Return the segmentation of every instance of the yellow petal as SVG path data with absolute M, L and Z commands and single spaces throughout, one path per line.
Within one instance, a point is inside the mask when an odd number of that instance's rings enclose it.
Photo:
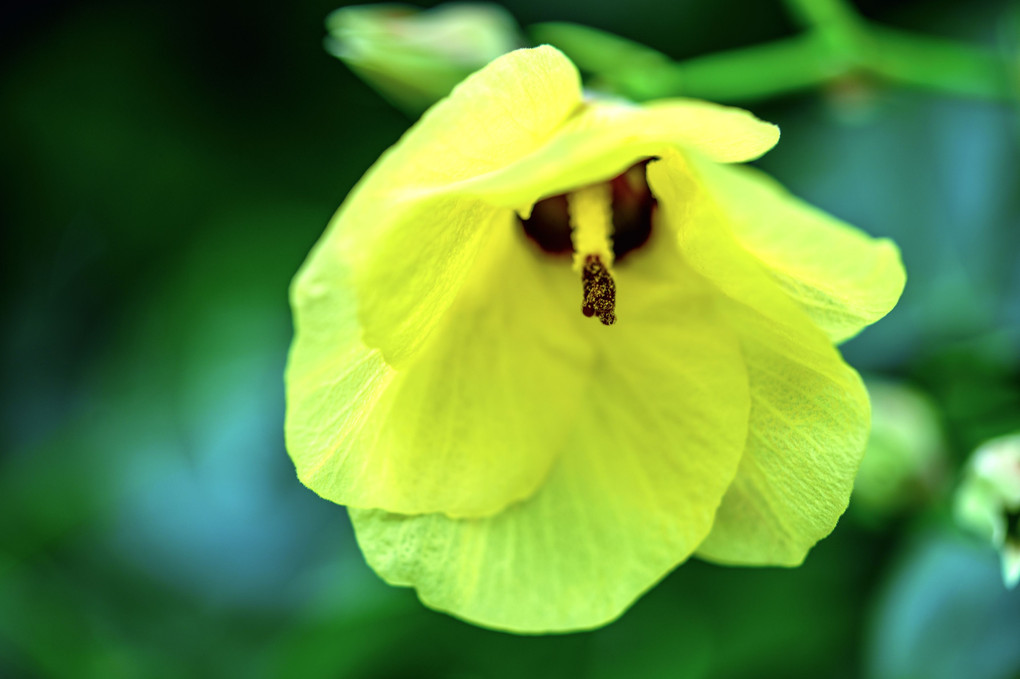
M 485 520 L 454 520 L 438 515 L 408 517 L 380 512 L 353 510 L 351 514 L 361 546 L 370 565 L 389 583 L 414 587 L 425 604 L 481 625 L 520 632 L 568 631 L 596 627 L 615 619 L 641 594 L 691 554 L 709 530 L 719 500 L 732 478 L 744 443 L 748 410 L 746 378 L 734 337 L 716 316 L 713 298 L 696 278 L 684 273 L 674 251 L 670 267 L 642 260 L 642 252 L 617 269 L 620 323 L 609 329 L 585 319 L 602 355 L 578 427 L 546 483 L 532 499 Z M 673 270 L 672 283 L 656 274 Z
M 618 175 L 639 160 L 677 149 L 695 151 L 718 162 L 739 162 L 756 158 L 774 146 L 779 137 L 779 129 L 772 125 L 761 121 L 746 111 L 700 101 L 679 99 L 662 101 L 642 106 L 596 100 L 586 102 L 583 108 L 569 120 L 549 143 L 501 170 L 477 178 L 464 181 L 449 189 L 526 211 L 536 200 Z
M 560 53 L 550 46 L 508 53 L 467 79 L 446 99 L 432 108 L 365 176 L 340 209 L 305 267 L 329 268 L 344 260 L 357 290 L 366 344 L 380 348 L 390 364 L 406 364 L 423 346 L 438 321 L 453 302 L 487 234 L 505 220 L 505 212 L 481 201 L 443 195 L 445 186 L 508 166 L 545 144 L 580 103 L 580 85 L 576 68 Z
M 531 495 L 546 476 L 574 421 L 588 376 L 592 349 L 578 337 L 580 285 L 567 264 L 533 255 L 518 224 L 510 218 L 492 235 L 474 273 L 409 371 L 389 367 L 379 352 L 361 342 L 353 292 L 342 268 L 307 270 L 295 286 L 293 299 L 297 329 L 287 373 L 287 446 L 303 482 L 322 496 L 341 504 L 406 513 L 443 512 L 452 516 L 486 516 Z
M 750 382 L 751 410 L 747 447 L 737 475 L 721 506 L 711 533 L 697 554 L 723 563 L 796 565 L 801 562 L 812 545 L 831 531 L 846 508 L 871 421 L 867 395 L 856 372 L 844 363 L 830 341 L 762 265 L 734 240 L 727 212 L 683 158 L 671 156 L 648 166 L 649 184 L 661 203 L 662 223 L 678 235 L 686 260 L 729 298 L 722 308 L 731 326 L 739 333 Z
M 867 393 L 856 371 L 843 362 L 835 351 L 827 355 L 814 343 L 794 340 L 774 323 L 745 306 L 734 305 L 729 316 L 739 330 L 750 383 L 751 409 L 747 446 L 736 479 L 724 498 L 711 533 L 699 549 L 699 557 L 730 564 L 798 566 L 813 545 L 832 531 L 847 505 L 870 429 L 870 409 Z
M 726 214 L 737 240 L 769 268 L 784 290 L 805 309 L 813 321 L 835 342 L 845 341 L 887 314 L 896 304 L 904 287 L 905 274 L 897 247 L 889 240 L 872 238 L 861 231 L 795 198 L 773 179 L 752 168 L 722 166 L 694 158 L 693 162 L 708 191 Z

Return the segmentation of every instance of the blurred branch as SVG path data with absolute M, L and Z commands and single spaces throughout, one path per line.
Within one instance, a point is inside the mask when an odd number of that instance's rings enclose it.
M 999 53 L 1004 62 L 1008 65 L 1008 86 L 1015 104 L 1015 113 L 1014 118 L 1018 133 L 1015 137 L 1020 141 L 1020 1 L 1014 0 L 1009 6 L 999 26 Z
M 669 57 L 640 43 L 603 31 L 582 25 L 565 22 L 548 22 L 531 25 L 528 29 L 534 44 L 551 43 L 571 56 L 573 62 L 584 70 L 596 73 L 609 73 L 622 66 L 637 68 L 667 66 L 673 63 Z
M 917 86 L 952 95 L 983 99 L 1002 100 L 1011 98 L 1008 65 L 992 51 L 980 49 L 954 41 L 915 35 L 878 26 L 869 28 L 869 36 L 873 42 L 874 53 L 868 64 L 875 73 L 890 80 Z
M 672 65 L 664 73 L 667 77 L 650 81 L 664 86 L 675 85 L 673 93 L 662 91 L 648 91 L 646 99 L 657 98 L 679 93 L 715 101 L 756 100 L 819 86 L 839 75 L 836 65 L 824 59 L 815 58 L 818 52 L 817 40 L 812 36 L 802 36 L 755 46 L 696 58 Z
M 596 76 L 595 83 L 637 101 L 673 96 L 689 96 L 727 102 L 755 100 L 822 86 L 845 77 L 866 76 L 955 96 L 1000 101 L 1013 99 L 1007 61 L 994 51 L 955 41 L 922 36 L 890 29 L 866 21 L 844 0 L 784 0 L 788 7 L 805 30 L 801 35 L 764 44 L 704 56 L 678 62 L 643 45 L 596 29 L 568 23 L 542 23 L 529 28 L 536 42 L 549 42 L 564 50 L 581 69 Z
M 789 11 L 799 22 L 806 29 L 824 32 L 834 35 L 852 33 L 859 30 L 863 27 L 863 20 L 851 4 L 842 0 L 783 0 Z

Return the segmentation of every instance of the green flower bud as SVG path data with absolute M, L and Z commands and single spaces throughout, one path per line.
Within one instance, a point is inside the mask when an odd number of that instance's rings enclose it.
M 973 454 L 965 472 L 965 477 L 957 491 L 955 501 L 955 513 L 959 523 L 992 543 L 1001 552 L 1004 583 L 1011 589 L 1020 581 L 1020 432 L 1011 435 L 991 440 L 981 445 Z
M 856 516 L 871 521 L 879 520 L 922 503 L 936 493 L 945 478 L 945 447 L 936 412 L 931 402 L 920 392 L 899 383 L 868 379 L 867 386 L 872 402 L 872 425 L 870 438 L 855 483 L 851 505 Z
M 498 6 L 483 4 L 448 4 L 424 11 L 409 6 L 385 4 L 348 7 L 336 10 L 327 17 L 326 25 L 330 34 L 326 41 L 326 49 L 347 64 L 352 70 L 392 103 L 407 112 L 417 114 L 450 92 L 457 83 L 495 58 L 522 45 L 515 22 L 507 12 Z

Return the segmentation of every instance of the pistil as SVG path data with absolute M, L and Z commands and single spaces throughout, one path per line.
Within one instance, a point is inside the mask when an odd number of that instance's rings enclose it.
M 582 313 L 588 317 L 595 316 L 605 325 L 611 325 L 616 322 L 615 309 L 615 297 L 616 287 L 611 270 L 614 260 L 612 241 L 613 232 L 612 191 L 608 182 L 582 188 L 569 194 L 567 198 L 571 227 L 571 239 L 573 247 L 573 269 L 581 274 L 583 294 Z

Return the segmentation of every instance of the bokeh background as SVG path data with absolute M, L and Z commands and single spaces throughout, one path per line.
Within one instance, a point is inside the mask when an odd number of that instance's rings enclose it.
M 1020 430 L 1020 122 L 1016 103 L 954 98 L 861 80 L 747 104 L 784 131 L 781 144 L 758 163 L 798 194 L 876 235 L 893 237 L 901 246 L 910 279 L 901 304 L 888 318 L 845 346 L 845 355 L 882 391 L 885 437 L 879 450 L 922 449 L 905 485 L 858 503 L 800 569 L 727 569 L 692 561 L 676 570 L 613 625 L 587 634 L 526 638 L 479 629 L 421 607 L 411 590 L 389 588 L 363 564 L 344 512 L 298 484 L 283 445 L 283 368 L 291 333 L 288 282 L 351 185 L 410 122 L 323 50 L 323 20 L 336 0 L 301 0 L 292 3 L 60 1 L 21 3 L 0 22 L 0 171 L 2 175 L 2 397 L 0 428 L 0 676 L 7 677 L 941 677 L 1020 678 L 1020 592 L 1004 590 L 995 551 L 952 526 L 949 496 L 969 452 L 987 438 Z M 560 19 L 608 29 L 682 59 L 793 35 L 798 29 L 781 3 L 756 0 L 588 3 L 571 0 L 519 0 L 506 5 L 522 25 Z M 982 45 L 1020 63 L 1020 13 L 1015 2 L 860 1 L 864 15 L 890 25 Z

